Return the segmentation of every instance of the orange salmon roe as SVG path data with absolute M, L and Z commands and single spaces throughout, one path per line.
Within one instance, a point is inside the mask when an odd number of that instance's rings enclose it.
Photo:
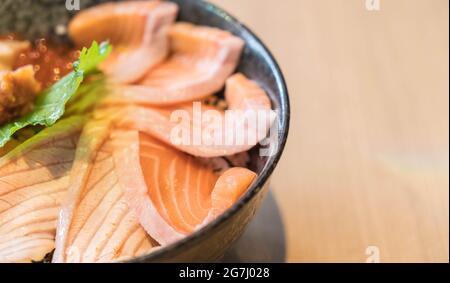
M 59 80 L 73 69 L 72 62 L 78 58 L 80 52 L 61 44 L 56 45 L 51 43 L 45 39 L 37 39 L 30 49 L 20 54 L 14 67 L 15 68 L 31 64 L 36 72 L 36 79 L 41 82 L 44 88 L 47 88 Z

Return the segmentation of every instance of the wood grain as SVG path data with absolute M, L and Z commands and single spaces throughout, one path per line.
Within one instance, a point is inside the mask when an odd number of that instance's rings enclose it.
M 286 227 L 288 247 L 287 260 L 293 262 L 365 262 L 367 246 L 378 246 L 381 262 L 449 262 L 449 252 L 449 52 L 449 2 L 445 0 L 380 0 L 380 11 L 367 11 L 364 0 L 213 0 L 256 31 L 272 50 L 282 66 L 288 82 L 292 106 L 292 125 L 287 149 L 273 179 L 273 191 L 281 208 Z

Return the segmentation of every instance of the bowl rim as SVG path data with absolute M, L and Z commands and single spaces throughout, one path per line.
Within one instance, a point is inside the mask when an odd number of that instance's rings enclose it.
M 279 145 L 276 153 L 268 158 L 263 167 L 260 173 L 244 195 L 230 208 L 208 224 L 183 238 L 175 242 L 160 248 L 147 254 L 130 258 L 126 262 L 145 262 L 151 260 L 158 260 L 158 258 L 171 252 L 175 252 L 180 249 L 189 245 L 193 245 L 204 236 L 218 227 L 235 214 L 254 197 L 257 195 L 268 181 L 280 159 L 284 150 L 286 144 L 289 131 L 290 119 L 290 103 L 287 85 L 282 71 L 273 54 L 263 42 L 253 31 L 231 14 L 218 6 L 205 0 L 197 0 L 197 5 L 207 5 L 209 11 L 226 21 L 230 22 L 245 33 L 260 46 L 262 51 L 261 55 L 265 58 L 275 79 L 280 98 L 279 109 L 278 115 L 280 115 L 279 136 Z

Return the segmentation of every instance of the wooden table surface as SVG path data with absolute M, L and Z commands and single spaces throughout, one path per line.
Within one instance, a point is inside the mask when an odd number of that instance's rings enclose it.
M 287 79 L 292 106 L 292 123 L 287 148 L 272 180 L 274 193 L 282 212 L 287 238 L 287 260 L 293 262 L 364 262 L 379 252 L 380 262 L 408 262 L 415 261 L 438 262 L 449 260 L 449 39 L 449 2 L 445 0 L 380 0 L 379 10 L 368 10 L 363 0 L 213 0 L 249 26 L 266 42 L 279 61 Z

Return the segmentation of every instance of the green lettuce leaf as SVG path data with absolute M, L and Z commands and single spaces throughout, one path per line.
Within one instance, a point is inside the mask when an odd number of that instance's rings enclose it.
M 75 115 L 68 118 L 61 119 L 57 121 L 53 126 L 48 127 L 37 133 L 10 151 L 0 158 L 0 166 L 2 166 L 10 160 L 25 153 L 37 145 L 48 142 L 51 139 L 57 136 L 62 135 L 67 135 L 73 132 L 82 130 L 83 126 L 87 122 L 87 117 L 82 115 Z
M 105 42 L 99 45 L 96 41 L 92 45 L 89 49 L 85 48 L 81 51 L 79 58 L 74 64 L 74 70 L 68 74 L 49 88 L 45 90 L 39 95 L 31 112 L 15 120 L 0 127 L 0 147 L 10 140 L 14 133 L 21 129 L 31 125 L 42 125 L 47 127 L 53 125 L 57 120 L 63 116 L 66 104 L 69 100 L 77 91 L 83 81 L 85 76 L 95 71 L 97 67 L 110 53 L 112 48 L 109 44 Z
M 93 76 L 89 78 L 89 81 L 85 81 L 80 87 L 76 93 L 67 103 L 65 108 L 65 112 L 63 117 L 69 117 L 73 115 L 82 115 L 87 114 L 93 110 L 98 102 L 109 92 L 108 88 L 108 84 L 106 83 L 106 79 L 103 74 L 98 74 L 100 75 Z

